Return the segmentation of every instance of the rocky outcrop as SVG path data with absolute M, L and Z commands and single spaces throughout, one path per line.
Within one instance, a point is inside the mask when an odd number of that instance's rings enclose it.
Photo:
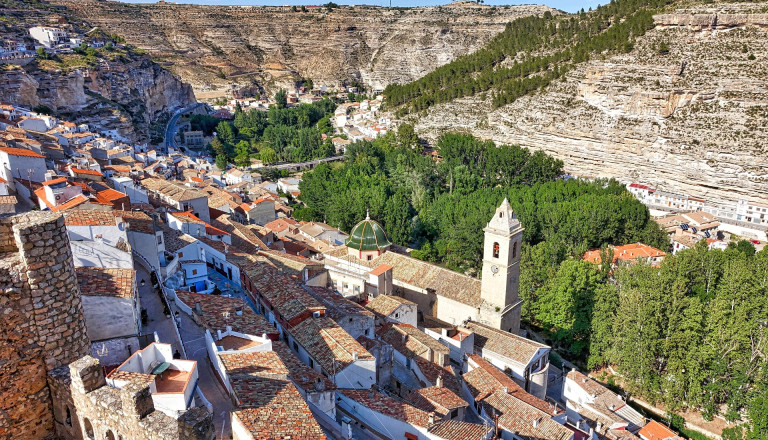
M 194 86 L 196 91 L 209 91 L 236 81 L 254 79 L 271 89 L 302 77 L 312 78 L 316 84 L 335 85 L 344 81 L 358 80 L 375 89 L 383 89 L 387 84 L 413 81 L 441 65 L 479 48 L 502 30 L 506 23 L 522 16 L 558 11 L 542 6 L 487 7 L 468 2 L 439 7 L 393 9 L 360 6 L 339 8 L 329 12 L 326 8 L 309 7 L 306 12 L 293 12 L 290 7 L 234 7 L 179 5 L 143 5 L 87 0 L 55 0 L 54 3 L 66 6 L 70 15 L 124 36 L 128 42 L 149 51 L 156 58 L 167 62 L 168 67 Z M 218 78 L 219 71 L 226 75 L 226 79 Z
M 114 130 L 124 137 L 137 141 L 147 141 L 149 125 L 171 112 L 174 107 L 184 107 L 196 101 L 190 86 L 182 82 L 168 71 L 155 64 L 147 56 L 136 56 L 130 59 L 111 61 L 100 59 L 96 67 L 74 69 L 70 71 L 41 69 L 36 62 L 23 67 L 9 68 L 0 71 L 0 101 L 13 103 L 31 108 L 40 105 L 47 105 L 58 115 L 75 122 L 83 122 L 101 130 Z
M 509 105 L 496 109 L 478 97 L 462 99 L 432 108 L 425 117 L 412 116 L 419 132 L 430 139 L 447 130 L 462 130 L 502 143 L 512 143 L 543 150 L 563 160 L 567 171 L 584 177 L 615 177 L 625 182 L 634 181 L 715 201 L 734 201 L 740 199 L 765 202 L 768 198 L 768 131 L 768 72 L 764 67 L 768 60 L 768 30 L 753 25 L 763 19 L 758 16 L 737 22 L 742 23 L 725 31 L 711 31 L 710 22 L 686 21 L 675 17 L 675 27 L 670 17 L 697 16 L 686 13 L 661 16 L 658 26 L 636 42 L 634 52 L 588 62 L 569 74 L 566 80 L 551 85 L 545 92 L 522 98 Z M 661 54 L 659 49 L 664 41 L 669 45 L 669 53 Z
M 674 27 L 678 26 L 691 28 L 697 30 L 724 30 L 738 27 L 753 26 L 764 28 L 768 28 L 768 14 L 690 14 L 678 13 L 676 14 L 662 14 L 654 16 L 654 20 L 657 26 L 664 27 Z

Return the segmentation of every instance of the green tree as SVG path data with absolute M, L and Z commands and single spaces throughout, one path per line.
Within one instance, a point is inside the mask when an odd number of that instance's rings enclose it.
M 227 166 L 229 162 L 227 156 L 223 154 L 219 154 L 218 156 L 217 154 L 215 161 L 216 165 L 219 169 L 223 171 L 227 169 Z
M 235 147 L 236 156 L 235 157 L 235 164 L 241 167 L 245 167 L 250 165 L 250 153 L 251 149 L 250 145 L 248 141 L 239 141 Z
M 561 265 L 554 277 L 549 280 L 539 289 L 535 315 L 537 320 L 552 333 L 554 341 L 577 356 L 581 355 L 589 345 L 589 339 L 595 290 L 602 281 L 602 276 L 595 265 L 581 260 L 566 260 Z
M 397 136 L 398 142 L 402 147 L 409 148 L 413 148 L 419 145 L 419 141 L 417 136 L 413 124 L 403 123 L 398 127 Z
M 275 98 L 275 104 L 278 109 L 281 109 L 287 107 L 287 93 L 284 89 L 280 89 L 275 95 L 274 100 Z
M 216 127 L 216 132 L 218 136 L 222 142 L 230 144 L 234 142 L 235 138 L 235 133 L 231 123 L 224 121 L 220 121 Z
M 277 154 L 274 149 L 268 147 L 262 148 L 259 153 L 259 156 L 262 162 L 266 165 L 272 164 L 277 162 Z

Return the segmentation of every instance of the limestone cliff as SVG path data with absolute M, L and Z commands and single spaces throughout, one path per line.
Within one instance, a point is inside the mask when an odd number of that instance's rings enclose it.
M 732 201 L 742 198 L 765 202 L 768 198 L 768 159 L 766 155 L 768 114 L 768 17 L 755 5 L 727 4 L 711 9 L 692 9 L 655 17 L 656 27 L 639 40 L 631 53 L 590 61 L 569 74 L 566 80 L 552 85 L 545 91 L 497 109 L 491 108 L 490 99 L 466 98 L 432 108 L 425 117 L 412 116 L 421 134 L 433 138 L 446 130 L 463 130 L 503 143 L 512 143 L 543 150 L 563 160 L 567 171 L 577 175 L 596 177 L 616 177 L 623 181 L 636 181 L 660 188 L 719 201 Z M 661 49 L 663 42 L 669 46 L 669 53 Z
M 139 5 L 88 0 L 54 0 L 54 4 L 66 5 L 68 13 L 123 36 L 132 44 L 147 50 L 157 59 L 166 61 L 168 67 L 194 86 L 196 92 L 210 91 L 241 79 L 255 79 L 264 85 L 285 84 L 299 77 L 310 77 L 317 84 L 335 85 L 343 81 L 358 80 L 375 89 L 382 89 L 389 83 L 411 81 L 454 59 L 477 49 L 502 30 L 507 22 L 522 16 L 554 11 L 544 6 L 487 7 L 468 2 L 439 7 L 404 9 L 389 9 L 377 7 L 343 7 L 329 11 L 325 8 L 309 7 L 306 12 L 293 11 L 288 7 L 234 7 L 179 5 Z M 228 78 L 219 78 L 220 72 Z
M 175 107 L 184 107 L 196 101 L 191 87 L 152 61 L 150 57 L 125 47 L 115 47 L 110 49 L 99 49 L 95 55 L 60 54 L 49 59 L 37 59 L 22 66 L 7 64 L 0 65 L 0 101 L 31 107 L 47 105 L 60 117 L 76 122 L 87 123 L 100 130 L 114 130 L 128 139 L 144 142 L 150 139 L 150 126 L 168 116 Z M 74 35 L 82 35 L 92 28 L 90 24 L 42 7 L 27 5 L 25 9 L 0 8 L 4 21 L 0 22 L 0 38 L 24 39 L 30 26 L 43 24 L 52 24 Z

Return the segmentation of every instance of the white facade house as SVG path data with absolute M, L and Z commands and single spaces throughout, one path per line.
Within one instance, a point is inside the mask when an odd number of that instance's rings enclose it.
M 29 29 L 29 35 L 44 47 L 49 49 L 61 44 L 68 42 L 68 36 L 66 32 L 61 29 L 52 27 L 42 26 L 36 26 Z
M 737 213 L 737 220 L 755 224 L 758 225 L 768 225 L 768 204 L 751 202 L 742 199 L 738 201 L 736 213 Z
M 376 383 L 376 360 L 371 354 L 342 328 L 329 318 L 322 317 L 306 319 L 289 330 L 288 345 L 297 355 L 300 360 L 322 374 L 332 379 L 338 388 L 368 389 Z
M 107 376 L 107 383 L 112 387 L 120 388 L 135 380 L 143 380 L 150 381 L 150 389 L 155 409 L 163 412 L 172 417 L 177 417 L 179 413 L 195 405 L 195 392 L 198 387 L 198 373 L 196 361 L 178 359 L 174 359 L 171 345 L 154 342 L 142 350 L 138 350 L 121 365 Z
M 129 198 L 132 204 L 150 204 L 146 190 L 135 184 L 134 180 L 129 177 L 119 177 L 111 177 L 110 180 L 116 190 L 126 194 Z
M 7 182 L 11 189 L 15 189 L 14 179 L 26 180 L 39 183 L 45 181 L 47 169 L 44 156 L 31 150 L 7 147 L 0 147 L 0 177 Z

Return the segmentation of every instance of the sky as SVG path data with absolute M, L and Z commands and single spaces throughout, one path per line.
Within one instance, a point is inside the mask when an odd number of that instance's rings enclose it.
M 534 3 L 547 5 L 551 7 L 569 12 L 575 12 L 583 8 L 587 10 L 592 7 L 607 3 L 607 0 L 529 0 L 525 1 L 505 0 L 486 0 L 485 5 L 513 5 Z M 326 3 L 330 0 L 211 0 L 168 0 L 178 3 L 217 5 L 251 5 L 322 4 Z M 450 3 L 449 0 L 391 0 L 392 6 L 408 7 L 413 6 L 432 6 Z M 389 6 L 390 0 L 333 0 L 338 4 L 367 4 L 383 6 Z M 132 3 L 156 3 L 158 0 L 123 0 Z

